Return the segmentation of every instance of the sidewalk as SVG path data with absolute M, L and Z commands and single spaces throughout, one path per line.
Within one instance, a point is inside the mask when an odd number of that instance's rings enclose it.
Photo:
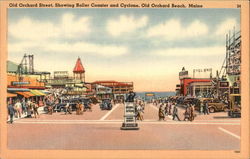
M 44 110 L 44 106 L 42 106 L 38 108 L 38 113 L 40 114 L 44 114 L 45 113 Z M 13 120 L 14 121 L 27 117 L 26 116 L 28 115 L 23 114 L 22 113 L 21 118 L 16 118 L 14 115 Z M 11 121 L 10 120 L 9 115 L 8 118 L 7 122 Z

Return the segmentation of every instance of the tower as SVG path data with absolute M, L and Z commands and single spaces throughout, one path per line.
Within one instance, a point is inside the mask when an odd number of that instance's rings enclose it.
M 74 70 L 73 68 L 74 79 L 78 80 L 82 80 L 80 81 L 85 82 L 85 70 L 82 64 L 80 57 L 78 57 L 78 58 L 75 65 Z

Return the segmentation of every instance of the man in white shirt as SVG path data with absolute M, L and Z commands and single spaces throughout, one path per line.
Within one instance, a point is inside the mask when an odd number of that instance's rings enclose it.
M 17 117 L 20 118 L 21 118 L 22 108 L 22 106 L 19 100 L 18 100 L 16 104 L 15 103 L 15 108 L 17 113 Z

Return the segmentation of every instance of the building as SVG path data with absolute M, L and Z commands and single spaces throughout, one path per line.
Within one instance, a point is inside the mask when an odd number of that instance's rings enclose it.
M 73 70 L 73 74 L 75 75 L 73 75 L 75 80 L 80 80 L 81 82 L 85 82 L 85 70 L 83 66 L 80 58 L 78 57 L 77 61 L 76 62 L 75 66 Z
M 113 89 L 112 90 L 112 99 L 119 100 L 124 100 L 126 96 L 126 94 L 127 94 L 131 91 L 133 91 L 133 82 L 125 82 L 109 81 L 96 81 L 92 83 L 92 89 L 96 90 L 96 87 L 101 86 L 99 85 Z
M 212 85 L 210 81 L 205 81 L 201 82 L 197 80 L 198 81 L 193 81 L 188 84 L 187 90 L 187 94 L 191 96 L 198 97 L 211 97 L 212 95 Z
M 46 83 L 46 87 L 53 88 L 58 88 L 65 89 L 67 90 L 65 95 L 87 95 L 87 89 L 85 81 L 85 70 L 83 66 L 80 58 L 78 56 L 78 58 L 72 72 L 73 72 L 73 77 L 70 77 L 68 71 L 54 71 L 54 78 L 47 81 L 49 82 Z
M 178 91 L 179 95 L 184 96 L 188 96 L 186 95 L 193 96 L 202 96 L 207 95 L 207 93 L 211 92 L 212 86 L 210 77 L 205 78 L 200 78 L 196 76 L 196 78 L 193 78 L 189 77 L 188 71 L 183 67 L 181 72 L 179 72 L 179 76 L 180 84 L 178 85 L 176 85 L 176 91 Z M 193 70 L 194 74 L 196 71 L 200 72 L 204 71 L 205 72 L 209 71 L 209 77 L 210 75 L 210 69 L 199 69 Z M 202 76 L 204 77 L 204 75 Z
M 241 82 L 240 78 L 241 72 L 241 32 L 235 32 L 235 29 L 232 35 L 229 32 L 226 37 L 226 72 L 227 80 L 229 81 L 230 89 L 230 93 L 237 94 L 241 93 L 240 92 Z

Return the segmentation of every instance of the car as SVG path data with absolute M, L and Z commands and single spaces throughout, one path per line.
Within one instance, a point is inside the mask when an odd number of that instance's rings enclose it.
M 184 105 L 191 103 L 196 104 L 198 101 L 198 99 L 193 97 L 186 97 L 183 102 Z
M 212 113 L 222 111 L 227 111 L 228 109 L 228 108 L 227 104 L 226 104 L 222 102 L 217 99 L 213 99 L 212 101 L 208 102 L 208 108 L 210 113 Z
M 65 111 L 65 105 L 66 107 L 67 102 L 63 103 L 59 103 L 54 105 L 53 110 L 55 112 L 61 112 Z M 70 106 L 72 111 L 75 111 L 76 109 L 76 103 L 71 103 L 73 102 L 69 103 L 69 107 Z
M 111 110 L 113 106 L 112 107 L 111 99 L 102 99 L 102 102 L 100 104 L 100 109 L 103 110 Z

